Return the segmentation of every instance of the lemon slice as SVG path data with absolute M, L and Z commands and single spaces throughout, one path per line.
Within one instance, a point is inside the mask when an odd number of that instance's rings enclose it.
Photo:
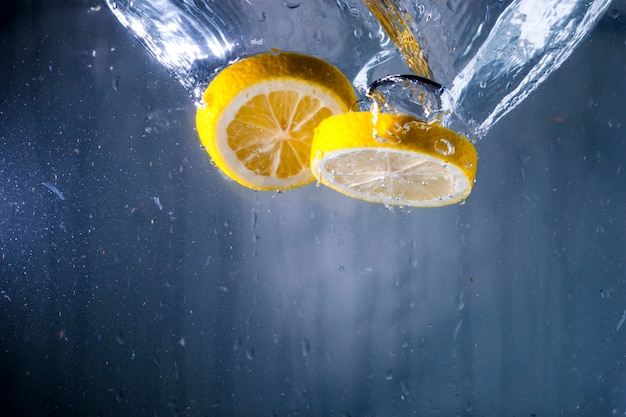
M 421 207 L 435 207 L 461 202 L 469 196 L 475 179 L 477 160 L 477 154 L 473 145 L 467 138 L 439 125 L 427 124 L 409 116 L 401 115 L 379 114 L 375 129 L 371 112 L 355 112 L 329 117 L 316 128 L 311 155 L 311 168 L 318 181 L 346 195 L 363 200 L 390 205 Z
M 324 119 L 332 115 L 346 112 L 357 100 L 352 85 L 336 67 L 318 58 L 294 53 L 267 53 L 246 58 L 231 65 L 218 74 L 203 94 L 205 105 L 197 111 L 196 124 L 200 139 L 213 161 L 226 175 L 242 185 L 259 190 L 283 190 L 305 185 L 314 179 L 310 169 L 310 149 L 315 127 Z

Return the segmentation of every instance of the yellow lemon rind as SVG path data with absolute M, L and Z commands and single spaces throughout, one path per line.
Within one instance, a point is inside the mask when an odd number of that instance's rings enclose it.
M 262 190 L 284 190 L 301 186 L 311 182 L 314 178 L 307 164 L 299 175 L 285 179 L 281 179 L 257 175 L 243 166 L 226 143 L 225 132 L 229 122 L 247 99 L 257 94 L 267 94 L 273 91 L 280 91 L 292 89 L 318 97 L 334 114 L 347 112 L 357 100 L 353 87 L 340 70 L 331 64 L 318 58 L 300 54 L 287 52 L 278 54 L 268 53 L 249 57 L 235 63 L 221 71 L 206 89 L 203 96 L 205 105 L 197 110 L 196 124 L 200 140 L 216 166 L 226 175 L 240 184 L 253 189 Z
M 477 154 L 474 146 L 467 138 L 437 124 L 427 125 L 409 116 L 383 114 L 379 114 L 375 138 L 371 112 L 355 112 L 326 118 L 316 129 L 311 155 L 311 168 L 318 182 L 346 195 L 366 201 L 388 205 L 419 207 L 437 207 L 457 203 L 466 199 L 471 192 L 476 174 Z M 335 177 L 345 174 L 338 171 L 347 169 L 355 158 L 368 157 L 378 160 L 389 160 L 403 158 L 423 164 L 427 171 L 432 169 L 452 178 L 445 193 L 435 195 L 430 198 L 424 198 L 416 192 L 417 198 L 410 193 L 406 195 L 392 195 L 383 190 L 373 192 L 360 190 L 352 186 L 344 184 Z M 419 190 L 420 184 L 410 185 L 403 186 Z

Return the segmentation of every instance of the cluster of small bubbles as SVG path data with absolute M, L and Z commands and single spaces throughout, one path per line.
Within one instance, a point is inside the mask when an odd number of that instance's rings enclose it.
M 621 124 L 620 122 L 614 123 L 613 121 L 609 120 L 608 123 L 609 128 L 614 129 L 619 129 L 621 128 Z

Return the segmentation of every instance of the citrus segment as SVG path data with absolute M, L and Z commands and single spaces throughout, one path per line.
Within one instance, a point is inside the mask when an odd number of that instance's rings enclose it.
M 477 160 L 476 150 L 467 138 L 439 125 L 427 124 L 409 116 L 384 114 L 379 114 L 375 126 L 370 112 L 355 112 L 328 117 L 316 129 L 311 154 L 311 169 L 319 182 L 349 196 L 367 201 L 392 205 L 419 207 L 436 207 L 460 202 L 469 196 L 475 179 Z
M 347 112 L 357 99 L 351 84 L 337 68 L 319 58 L 293 53 L 268 53 L 247 58 L 232 64 L 217 75 L 204 93 L 205 106 L 198 110 L 196 120 L 199 137 L 215 164 L 228 176 L 244 186 L 260 190 L 283 190 L 300 186 L 310 182 L 314 179 L 310 169 L 310 149 L 315 127 L 324 119 L 332 115 Z

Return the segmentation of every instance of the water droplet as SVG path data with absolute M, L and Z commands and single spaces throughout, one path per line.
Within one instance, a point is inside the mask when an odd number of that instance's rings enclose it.
M 434 146 L 436 151 L 440 154 L 444 156 L 449 156 L 453 154 L 454 154 L 455 150 L 454 146 L 447 139 L 441 138 L 436 141 Z
M 456 340 L 460 330 L 461 329 L 463 320 L 461 316 L 458 321 L 453 335 L 453 340 Z M 455 354 L 456 352 L 456 346 L 455 349 Z
M 308 337 L 305 337 L 302 341 L 301 345 L 302 353 L 303 357 L 307 357 L 310 351 L 310 343 Z
M 339 272 L 343 273 L 344 271 L 345 273 L 346 268 L 345 270 L 345 266 L 341 265 L 340 267 L 339 265 Z
M 256 353 L 254 348 L 249 348 L 246 352 L 246 356 L 249 360 L 253 360 L 255 356 Z
M 295 9 L 299 7 L 300 7 L 301 3 L 298 1 L 285 1 L 283 2 L 286 7 L 290 9 Z
M 464 290 L 461 290 L 460 292 L 455 299 L 455 304 L 457 309 L 459 310 L 463 310 L 464 306 L 464 299 L 463 301 L 464 294 Z
M 252 212 L 251 229 L 251 230 L 255 230 L 257 224 L 258 218 L 257 211 L 253 209 Z
M 393 379 L 393 370 L 391 369 L 387 369 L 384 374 L 384 378 L 389 381 Z
M 241 349 L 243 344 L 242 340 L 241 338 L 237 338 L 233 346 L 234 350 L 237 351 Z
M 410 266 L 414 268 L 418 266 L 418 260 L 416 256 L 412 254 L 409 258 L 409 262 Z
M 485 80 L 481 80 L 479 84 L 480 88 L 484 89 L 484 87 L 485 89 L 487 84 Z
M 403 379 L 400 384 L 402 392 L 404 396 L 409 396 L 410 394 L 410 388 L 409 381 Z

